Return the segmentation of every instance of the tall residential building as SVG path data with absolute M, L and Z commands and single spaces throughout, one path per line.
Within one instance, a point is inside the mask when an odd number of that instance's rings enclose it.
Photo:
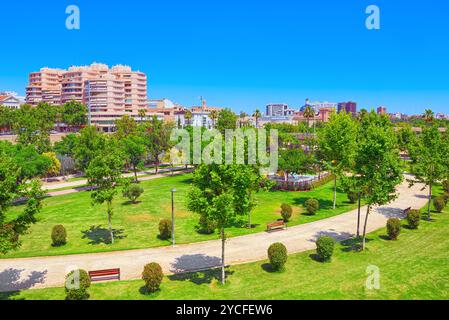
M 349 101 L 351 102 L 342 102 L 338 104 L 338 111 L 339 113 L 344 110 L 345 112 L 349 114 L 349 113 L 356 117 L 357 113 L 357 103 L 353 102 Z
M 142 109 L 147 109 L 147 77 L 144 73 L 133 71 L 129 66 L 118 65 L 110 68 L 106 65 L 95 63 L 89 66 L 74 66 L 66 70 L 44 68 L 39 72 L 30 74 L 30 83 L 27 89 L 27 103 L 36 105 L 40 102 L 47 102 L 53 104 L 64 104 L 71 101 L 75 101 L 85 104 L 89 111 L 89 123 L 99 127 L 106 131 L 111 131 L 114 126 L 114 121 L 126 114 L 139 120 L 138 112 Z
M 295 111 L 289 108 L 290 107 L 286 104 L 270 104 L 266 106 L 266 116 L 269 117 L 280 117 L 293 116 L 293 115 Z

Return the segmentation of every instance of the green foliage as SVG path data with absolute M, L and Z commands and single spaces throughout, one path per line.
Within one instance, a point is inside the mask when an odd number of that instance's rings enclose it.
M 172 223 L 171 221 L 167 219 L 164 219 L 159 222 L 159 235 L 160 239 L 165 240 L 169 239 L 172 235 Z
M 358 200 L 358 193 L 353 191 L 349 191 L 347 194 L 349 202 L 352 204 L 356 203 Z
M 75 270 L 69 273 L 66 277 L 66 284 L 65 288 L 66 294 L 66 300 L 88 300 L 90 296 L 88 290 L 91 285 L 89 274 L 84 270 Z
M 149 293 L 153 293 L 159 290 L 163 279 L 163 273 L 162 269 L 160 265 L 156 263 L 151 263 L 146 265 L 145 265 L 144 269 L 142 273 L 142 280 L 144 280 L 146 289 Z
M 321 236 L 317 239 L 316 243 L 317 249 L 317 254 L 321 262 L 326 262 L 330 261 L 334 253 L 335 241 L 334 239 L 328 236 Z
M 291 219 L 293 210 L 291 206 L 287 204 L 282 204 L 281 207 L 281 215 L 285 222 L 287 222 Z
M 387 231 L 388 235 L 391 240 L 397 240 L 398 237 L 401 231 L 401 223 L 400 219 L 396 218 L 390 218 L 387 222 Z
M 223 133 L 227 130 L 232 130 L 237 128 L 237 120 L 238 118 L 236 114 L 230 109 L 224 109 L 219 112 L 217 121 L 216 126 L 216 127 L 219 131 Z
M 205 214 L 202 214 L 200 217 L 198 225 L 198 232 L 202 234 L 210 234 L 214 233 L 216 228 L 217 228 L 217 224 Z
M 434 206 L 436 211 L 439 213 L 441 213 L 445 207 L 447 203 L 444 197 L 443 196 L 439 196 L 439 197 L 434 198 L 433 203 Z
M 148 154 L 154 162 L 158 165 L 160 161 L 160 157 L 166 152 L 172 148 L 173 143 L 170 139 L 172 130 L 174 127 L 173 123 L 158 120 L 155 115 L 151 120 L 146 122 L 139 127 L 140 133 L 144 139 Z
M 308 214 L 311 215 L 315 215 L 318 210 L 319 210 L 320 206 L 319 201 L 315 199 L 311 198 L 312 199 L 308 199 L 304 204 L 304 208 L 305 207 Z
M 137 199 L 143 194 L 144 190 L 142 187 L 137 184 L 127 184 L 123 190 L 123 196 L 127 198 L 133 203 L 137 203 Z
M 57 225 L 53 227 L 53 228 L 51 236 L 53 246 L 58 247 L 66 244 L 67 240 L 67 233 L 65 227 L 62 225 Z
M 69 101 L 62 106 L 61 118 L 62 122 L 63 122 L 69 126 L 78 127 L 82 126 L 87 125 L 87 116 L 88 110 L 86 106 L 79 102 L 75 101 Z
M 74 158 L 74 150 L 76 146 L 78 140 L 78 136 L 75 134 L 71 133 L 63 137 L 61 141 L 56 142 L 53 149 L 58 154 L 64 156 L 70 157 Z
M 449 193 L 449 180 L 444 180 L 442 183 L 443 190 L 445 193 Z
M 140 136 L 136 135 L 130 135 L 120 140 L 120 146 L 125 156 L 127 161 L 132 167 L 135 177 L 136 183 L 138 179 L 137 174 L 138 169 L 144 169 L 144 162 L 146 154 L 146 147 L 144 138 Z
M 76 164 L 79 170 L 84 171 L 88 168 L 91 161 L 105 150 L 107 145 L 107 141 L 105 135 L 98 131 L 96 127 L 91 126 L 80 130 L 79 135 L 77 140 L 73 151 L 73 155 L 76 161 Z
M 407 214 L 407 220 L 409 228 L 414 229 L 418 229 L 421 219 L 421 214 L 420 210 L 410 210 Z
M 287 250 L 285 246 L 281 243 L 274 243 L 269 247 L 268 252 L 268 258 L 273 269 L 277 271 L 283 270 L 288 257 L 287 254 Z
M 278 169 L 284 172 L 287 179 L 290 174 L 294 173 L 299 174 L 303 174 L 311 172 L 311 168 L 312 159 L 309 155 L 305 153 L 303 149 L 298 148 L 291 149 L 281 150 L 279 158 Z

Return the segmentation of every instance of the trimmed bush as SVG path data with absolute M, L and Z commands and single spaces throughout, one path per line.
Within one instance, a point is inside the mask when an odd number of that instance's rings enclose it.
M 201 215 L 199 221 L 198 228 L 198 232 L 204 234 L 213 234 L 216 228 L 216 224 L 212 221 L 205 215 Z
M 172 223 L 170 220 L 164 219 L 160 221 L 159 226 L 159 235 L 161 239 L 165 240 L 169 239 L 172 235 Z
M 283 270 L 284 266 L 287 261 L 287 250 L 285 246 L 281 243 L 274 243 L 269 247 L 268 252 L 268 257 L 271 265 L 274 270 L 278 271 Z
M 311 198 L 306 201 L 304 205 L 306 209 L 308 214 L 311 215 L 315 215 L 317 211 L 318 211 L 320 206 L 318 200 Z
M 75 270 L 69 273 L 66 277 L 65 292 L 66 290 L 66 300 L 88 300 L 90 296 L 88 292 L 88 288 L 90 287 L 91 283 L 90 278 L 88 274 L 85 270 L 79 269 L 80 270 Z
M 442 182 L 442 186 L 445 193 L 449 193 L 449 180 L 446 180 Z
M 333 256 L 335 244 L 335 240 L 332 238 L 328 236 L 321 236 L 317 239 L 316 243 L 317 249 L 317 254 L 320 260 L 320 261 L 325 262 L 331 261 L 332 256 Z
M 348 199 L 351 204 L 355 204 L 358 200 L 358 193 L 356 192 L 351 191 L 347 193 Z
M 401 221 L 397 218 L 390 218 L 387 222 L 387 231 L 388 235 L 391 240 L 397 240 L 401 231 Z
M 53 227 L 51 237 L 52 241 L 52 245 L 56 247 L 65 245 L 66 243 L 67 233 L 65 227 L 62 225 L 57 225 Z
M 142 195 L 144 191 L 143 187 L 140 186 L 136 184 L 131 184 L 127 186 L 126 186 L 123 191 L 123 196 L 127 198 L 133 203 L 137 203 L 137 199 Z
M 153 293 L 159 290 L 160 288 L 161 283 L 163 279 L 163 273 L 162 269 L 160 265 L 156 263 L 151 263 L 146 265 L 145 266 L 142 274 L 142 278 L 145 282 L 145 288 L 149 291 L 147 292 Z
M 421 216 L 421 212 L 418 210 L 410 210 L 407 215 L 407 219 L 408 225 L 411 229 L 418 229 L 419 223 L 420 225 Z
M 282 204 L 281 209 L 281 215 L 285 222 L 287 222 L 291 219 L 292 215 L 292 211 L 293 211 L 291 206 L 287 204 Z
M 435 209 L 438 213 L 441 213 L 445 207 L 446 206 L 446 202 L 444 197 L 443 196 L 439 196 L 434 199 L 433 202 Z

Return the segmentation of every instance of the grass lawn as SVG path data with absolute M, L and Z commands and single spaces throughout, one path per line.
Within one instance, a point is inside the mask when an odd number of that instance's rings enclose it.
M 144 295 L 140 291 L 144 281 L 139 280 L 94 284 L 90 289 L 91 299 L 122 299 L 126 300 L 145 299 L 167 299 L 180 300 L 235 299 L 240 300 L 263 299 L 392 299 L 449 299 L 449 209 L 441 214 L 434 214 L 432 222 L 422 221 L 419 230 L 403 229 L 398 241 L 385 240 L 386 230 L 384 229 L 369 235 L 368 249 L 364 252 L 356 252 L 352 250 L 353 241 L 337 245 L 332 263 L 321 263 L 311 259 L 312 251 L 289 256 L 285 271 L 281 273 L 269 273 L 266 261 L 230 267 L 227 284 L 223 287 L 218 282 L 219 273 L 211 272 L 166 277 L 159 292 L 153 295 Z M 0 294 L 0 299 L 65 299 L 64 288 L 53 288 Z M 367 278 L 366 270 L 369 265 L 377 266 L 380 270 L 380 290 L 368 290 L 365 286 Z
M 135 249 L 169 245 L 171 242 L 158 239 L 158 224 L 162 218 L 171 219 L 171 189 L 175 187 L 178 191 L 175 196 L 176 206 L 176 237 L 179 244 L 209 240 L 218 238 L 218 234 L 207 235 L 199 234 L 195 228 L 199 217 L 186 209 L 186 195 L 191 186 L 192 174 L 187 174 L 146 181 L 141 183 L 145 191 L 138 204 L 130 204 L 119 194 L 114 204 L 113 226 L 115 229 L 116 241 L 113 245 L 109 244 L 109 233 L 107 229 L 106 206 L 91 206 L 90 192 L 82 192 L 45 199 L 43 203 L 44 207 L 41 213 L 37 216 L 38 222 L 30 228 L 29 233 L 22 237 L 23 242 L 22 246 L 18 251 L 12 252 L 1 258 L 10 258 L 40 256 L 47 256 Z M 252 223 L 257 226 L 250 230 L 242 226 L 246 220 L 239 225 L 227 230 L 229 236 L 236 236 L 264 231 L 267 223 L 280 218 L 280 204 L 285 203 L 291 204 L 294 208 L 293 216 L 289 225 L 296 225 L 310 222 L 344 213 L 356 207 L 356 205 L 347 203 L 347 195 L 338 193 L 338 206 L 336 210 L 332 210 L 332 182 L 311 192 L 262 192 L 257 195 L 258 206 L 254 210 L 252 214 Z M 65 246 L 56 248 L 51 245 L 51 233 L 53 226 L 63 224 L 67 230 L 68 236 L 68 242 Z M 302 205 L 309 197 L 314 197 L 320 200 L 321 208 L 315 216 L 302 215 L 303 209 Z M 10 214 L 16 214 L 20 208 L 14 208 Z

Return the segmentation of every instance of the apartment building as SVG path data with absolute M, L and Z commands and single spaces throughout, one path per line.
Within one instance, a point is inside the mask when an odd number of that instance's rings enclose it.
M 116 120 L 127 114 L 138 120 L 139 109 L 147 109 L 147 77 L 144 73 L 134 71 L 128 66 L 118 65 L 111 68 L 104 64 L 95 63 L 89 66 L 73 66 L 66 70 L 43 68 L 40 72 L 30 73 L 30 83 L 27 89 L 27 104 L 36 105 L 40 102 L 46 102 L 52 104 L 64 104 L 71 101 L 75 101 L 85 104 L 89 111 L 89 123 L 98 127 L 105 131 L 112 131 Z

